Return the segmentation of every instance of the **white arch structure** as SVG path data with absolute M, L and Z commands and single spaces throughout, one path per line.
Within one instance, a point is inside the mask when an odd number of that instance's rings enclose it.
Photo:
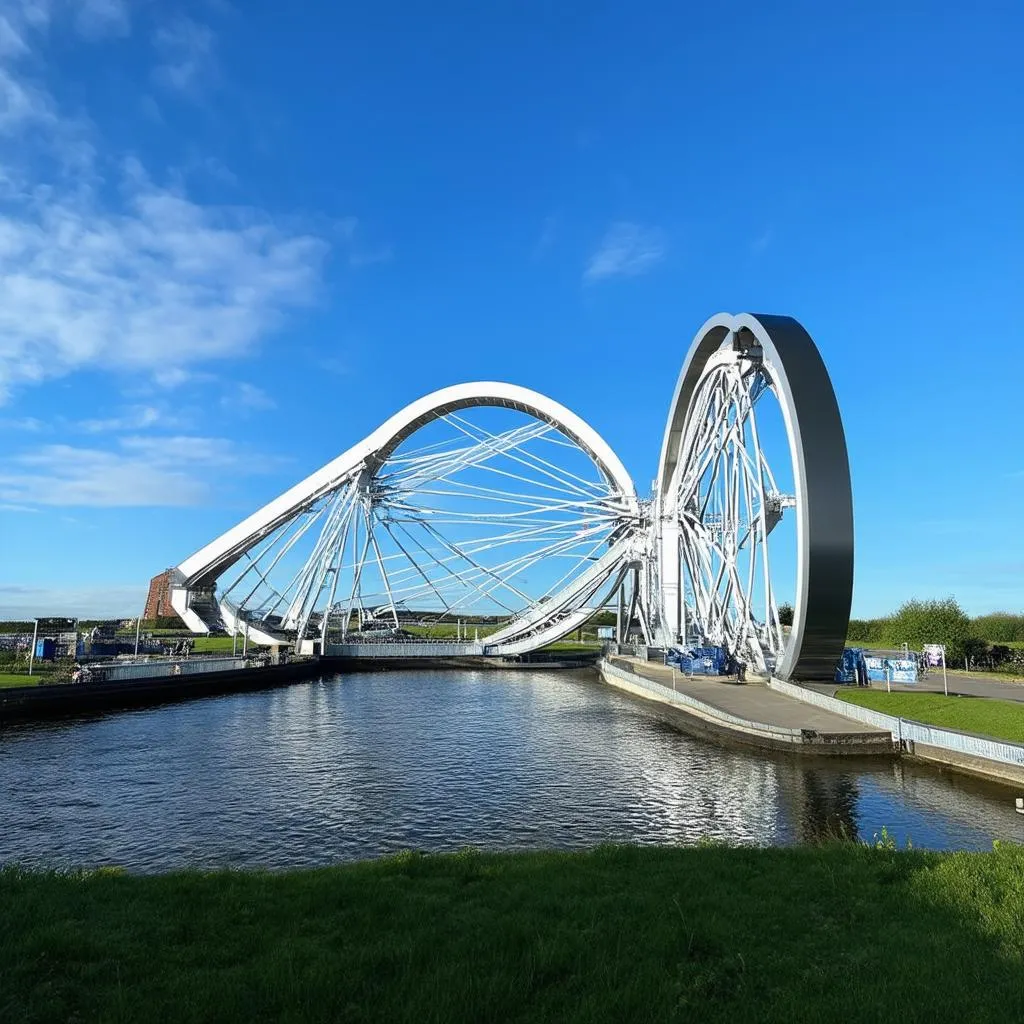
M 637 614 L 647 643 L 719 645 L 741 660 L 787 679 L 830 678 L 845 641 L 852 591 L 852 499 L 844 435 L 834 392 L 818 350 L 802 325 L 787 317 L 721 314 L 706 321 L 689 349 L 672 398 L 652 501 L 640 501 L 624 465 L 596 431 L 566 408 L 539 393 L 508 383 L 480 382 L 445 387 L 406 406 L 363 440 L 186 559 L 173 574 L 171 604 L 195 633 L 224 628 L 260 645 L 286 643 L 325 653 L 369 653 L 368 642 L 413 641 L 417 614 L 450 624 L 462 615 L 489 620 L 484 637 L 462 638 L 439 653 L 516 654 L 540 648 L 579 627 L 619 589 L 621 616 L 626 579 L 632 582 L 627 623 Z M 779 620 L 775 529 L 788 516 L 795 516 L 794 620 L 788 631 Z M 760 416 L 770 401 L 779 408 L 787 452 L 771 464 Z M 472 418 L 495 408 L 515 421 L 493 430 Z M 792 478 L 787 494 L 776 481 L 783 458 Z
M 656 536 L 652 538 L 651 570 L 657 579 L 659 639 L 668 643 L 697 639 L 725 647 L 736 656 L 785 679 L 831 679 L 845 642 L 852 596 L 853 566 L 853 512 L 848 459 L 840 414 L 829 376 L 814 341 L 795 319 L 780 316 L 720 314 L 706 321 L 691 345 L 676 386 L 663 439 L 656 490 Z M 780 622 L 768 540 L 786 514 L 796 514 L 796 538 L 793 622 L 788 635 Z M 776 403 L 784 428 L 794 492 L 780 491 L 759 430 L 759 410 L 768 402 Z
M 320 650 L 329 651 L 333 633 L 341 645 L 386 636 L 388 631 L 366 628 L 388 622 L 397 633 L 404 614 L 427 602 L 449 621 L 483 602 L 506 618 L 486 639 L 487 654 L 509 654 L 532 650 L 568 634 L 593 614 L 639 556 L 638 536 L 639 508 L 632 480 L 617 456 L 597 432 L 571 411 L 539 393 L 508 383 L 478 382 L 445 387 L 406 406 L 363 440 L 186 559 L 177 569 L 171 592 L 172 606 L 195 633 L 223 626 L 260 645 L 320 639 Z M 543 560 L 560 558 L 572 563 L 554 590 L 531 602 L 516 581 Z M 464 410 L 494 408 L 517 412 L 526 423 L 495 434 L 459 416 Z M 427 425 L 443 421 L 452 425 L 454 441 L 436 442 L 410 454 L 402 446 Z M 537 455 L 536 448 L 546 442 L 587 458 L 593 471 L 589 479 L 560 465 L 566 453 L 553 448 Z M 500 487 L 459 480 L 486 470 Z M 243 570 L 229 587 L 215 593 L 218 582 L 237 565 Z M 296 568 L 295 551 L 315 538 L 312 549 Z M 469 535 L 470 540 L 452 539 L 451 530 Z

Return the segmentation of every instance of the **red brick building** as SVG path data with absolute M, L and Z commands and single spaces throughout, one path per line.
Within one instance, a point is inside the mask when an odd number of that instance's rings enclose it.
M 170 597 L 170 585 L 173 569 L 168 569 L 151 579 L 144 614 L 144 619 L 151 620 L 158 618 L 176 616 L 177 614 L 172 607 Z

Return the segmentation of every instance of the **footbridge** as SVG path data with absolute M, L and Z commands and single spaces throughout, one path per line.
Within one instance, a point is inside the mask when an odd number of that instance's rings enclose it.
M 852 503 L 845 441 L 835 396 L 821 356 L 807 332 L 793 318 L 721 314 L 705 323 L 689 348 L 670 404 L 653 494 L 641 497 L 621 460 L 591 425 L 549 397 L 511 383 L 461 383 L 429 394 L 402 409 L 365 438 L 186 558 L 172 573 L 171 604 L 194 633 L 231 632 L 256 645 L 286 645 L 299 652 L 352 657 L 511 656 L 538 650 L 576 631 L 601 610 L 614 609 L 620 638 L 632 627 L 649 644 L 712 643 L 781 678 L 812 678 L 830 674 L 844 644 L 852 593 Z M 427 641 L 439 632 L 450 634 L 442 643 Z

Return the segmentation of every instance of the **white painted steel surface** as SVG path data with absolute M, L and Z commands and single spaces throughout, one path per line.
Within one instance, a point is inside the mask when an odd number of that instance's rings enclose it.
M 719 314 L 706 322 L 692 343 L 677 383 L 664 434 L 656 490 L 655 575 L 659 643 L 685 642 L 692 636 L 726 648 L 762 671 L 770 668 L 783 678 L 830 678 L 844 646 L 852 593 L 853 547 L 852 502 L 847 454 L 841 420 L 829 377 L 814 342 L 798 322 L 785 316 Z M 787 639 L 780 627 L 768 538 L 790 506 L 796 515 L 796 571 L 793 627 Z M 756 409 L 770 394 L 776 400 L 787 434 L 795 494 L 781 494 L 761 445 Z
M 567 408 L 532 390 L 497 381 L 453 385 L 412 402 L 359 442 L 180 563 L 171 588 L 172 605 L 193 632 L 226 630 L 255 645 L 289 644 L 300 650 L 344 644 L 377 649 L 361 642 L 366 631 L 389 630 L 392 641 L 428 601 L 437 603 L 447 629 L 481 599 L 503 610 L 472 617 L 502 624 L 486 641 L 487 654 L 527 653 L 577 630 L 618 591 L 621 623 L 627 631 L 636 623 L 647 644 L 718 643 L 737 658 L 786 678 L 830 678 L 845 639 L 852 588 L 852 506 L 845 441 L 831 383 L 815 344 L 796 321 L 786 317 L 721 314 L 707 321 L 690 347 L 670 406 L 653 500 L 641 501 L 623 464 L 597 432 Z M 794 624 L 788 638 L 780 625 L 769 537 L 791 508 L 796 521 Z M 755 407 L 770 394 L 779 404 L 792 465 L 794 494 L 781 492 L 766 453 Z M 525 425 L 494 431 L 464 417 L 468 411 L 497 409 L 526 418 Z M 446 529 L 484 527 L 492 534 L 467 542 L 446 535 Z M 441 424 L 451 428 L 455 441 L 428 443 L 419 438 Z M 483 469 L 497 474 L 494 487 L 465 480 Z M 543 443 L 564 446 L 548 460 L 529 446 Z M 591 478 L 570 469 L 567 460 L 583 454 Z M 559 558 L 570 566 L 553 584 L 546 575 Z M 524 590 L 527 570 L 545 577 L 537 590 Z M 415 434 L 419 449 L 405 447 Z M 413 532 L 429 533 L 426 545 Z M 471 641 L 459 628 L 458 643 Z
M 180 564 L 171 602 L 193 631 L 222 627 L 256 644 L 293 643 L 301 650 L 318 634 L 322 649 L 361 642 L 364 629 L 400 631 L 409 614 L 434 601 L 447 627 L 481 599 L 507 612 L 507 621 L 486 640 L 490 653 L 526 653 L 575 630 L 605 603 L 629 566 L 642 558 L 644 544 L 635 487 L 618 458 L 595 431 L 569 410 L 538 393 L 508 383 L 482 382 L 443 389 L 412 403 L 361 442 Z M 526 421 L 496 434 L 459 414 L 474 409 L 501 409 Z M 431 425 L 451 427 L 452 437 L 409 452 L 402 444 Z M 315 539 L 312 550 L 287 582 L 290 558 Z M 527 570 L 543 577 L 532 597 L 522 589 Z M 214 593 L 219 578 L 239 562 L 239 577 Z M 450 536 L 450 532 L 483 529 L 466 542 Z M 590 476 L 575 468 L 582 455 Z M 491 473 L 482 485 L 471 474 Z

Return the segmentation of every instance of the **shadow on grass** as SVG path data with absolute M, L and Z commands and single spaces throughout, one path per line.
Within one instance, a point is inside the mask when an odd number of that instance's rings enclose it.
M 901 852 L 834 843 L 793 849 L 603 847 L 581 854 L 402 856 L 345 867 L 283 874 L 225 873 L 136 877 L 101 872 L 80 877 L 0 871 L 0 1019 L 5 1021 L 140 1020 L 632 1021 L 637 1020 L 763 1021 L 1012 1020 L 1024 1018 L 1024 850 L 1007 846 L 989 854 Z

